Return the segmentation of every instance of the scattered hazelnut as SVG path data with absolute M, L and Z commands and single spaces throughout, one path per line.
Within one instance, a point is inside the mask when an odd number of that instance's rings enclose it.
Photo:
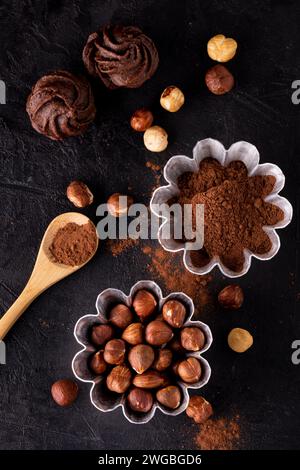
M 237 48 L 237 42 L 231 38 L 226 38 L 223 34 L 219 34 L 209 39 L 207 46 L 207 51 L 210 58 L 218 62 L 226 62 L 230 60 L 235 56 Z
M 130 392 L 127 398 L 128 403 L 131 409 L 138 412 L 142 412 L 146 413 L 147 412 L 152 408 L 153 404 L 153 398 L 151 392 L 141 389 L 137 388 L 133 388 Z
M 51 392 L 53 399 L 58 405 L 63 407 L 71 405 L 76 399 L 78 395 L 78 385 L 74 381 L 66 379 L 56 381 L 51 388 Z
M 76 207 L 83 208 L 88 206 L 92 203 L 94 198 L 92 193 L 88 187 L 87 185 L 80 181 L 72 181 L 67 188 L 67 197 Z
M 233 88 L 234 84 L 234 77 L 225 66 L 217 64 L 208 70 L 205 76 L 205 82 L 208 88 L 213 94 L 218 95 L 222 95 L 228 92 Z
M 242 290 L 240 286 L 236 285 L 230 285 L 225 287 L 225 288 L 221 290 L 218 296 L 218 301 L 222 307 L 230 309 L 236 309 L 240 308 L 244 300 L 244 295 Z
M 167 148 L 168 144 L 168 135 L 164 129 L 159 126 L 154 126 L 147 129 L 144 134 L 144 144 L 146 148 L 152 152 L 159 152 L 163 151 Z
M 153 364 L 153 368 L 158 371 L 162 371 L 168 368 L 171 364 L 173 355 L 172 353 L 173 352 L 168 349 L 161 349 L 157 352 L 157 356 Z
M 145 320 L 147 317 L 154 313 L 155 310 L 157 305 L 157 302 L 153 294 L 146 290 L 142 290 L 138 291 L 134 298 L 133 303 L 133 307 L 137 315 L 140 317 L 141 321 Z
M 235 328 L 230 331 L 230 332 L 228 336 L 228 344 L 231 349 L 236 352 L 241 353 L 245 352 L 247 350 L 252 346 L 253 342 L 253 338 L 252 336 L 247 330 L 239 328 Z
M 104 345 L 106 342 L 110 340 L 114 336 L 114 332 L 112 327 L 109 325 L 104 324 L 106 325 L 94 325 L 92 328 L 91 338 L 94 344 L 98 346 Z
M 186 309 L 184 305 L 180 302 L 176 300 L 168 300 L 164 305 L 162 311 L 163 317 L 165 321 L 175 328 L 181 328 L 184 322 L 186 315 Z
M 133 114 L 130 121 L 130 124 L 133 129 L 138 132 L 143 132 L 145 131 L 152 126 L 153 120 L 153 115 L 151 111 L 146 109 L 147 108 L 142 108 L 137 110 L 133 113 Z
M 104 354 L 103 350 L 96 352 L 92 357 L 90 363 L 90 367 L 95 374 L 99 374 L 100 375 L 104 373 L 107 367 L 107 365 L 104 359 Z
M 171 385 L 157 391 L 156 396 L 157 400 L 163 405 L 171 409 L 176 409 L 180 405 L 181 399 L 181 395 L 179 387 L 172 385 Z
M 122 363 L 123 362 L 125 358 L 125 354 L 126 350 L 124 341 L 121 339 L 112 339 L 105 345 L 104 354 L 104 360 L 109 364 L 117 365 Z
M 129 208 L 133 203 L 133 198 L 130 196 L 123 195 L 119 193 L 113 193 L 109 198 L 107 202 L 107 207 L 110 214 L 115 217 L 121 217 L 127 214 Z
M 175 86 L 168 86 L 163 92 L 160 99 L 160 103 L 162 107 L 166 110 L 170 112 L 176 112 L 183 106 L 185 99 L 183 92 L 177 87 Z
M 133 385 L 137 386 L 136 387 L 149 389 L 162 387 L 168 384 L 168 379 L 162 374 L 156 371 L 152 370 L 148 370 L 142 374 L 138 375 L 135 376 L 133 380 Z
M 108 389 L 114 392 L 119 393 L 123 393 L 129 388 L 131 381 L 131 373 L 128 367 L 127 367 L 123 365 L 119 365 L 115 367 L 114 367 L 109 374 L 106 379 L 106 382 Z
M 130 325 L 133 319 L 133 315 L 131 311 L 126 305 L 122 304 L 118 304 L 110 311 L 109 318 L 110 322 L 114 324 L 115 326 L 124 330 L 126 327 Z
M 154 352 L 151 346 L 140 344 L 133 347 L 130 351 L 128 356 L 128 360 L 132 368 L 139 374 L 141 374 L 147 370 L 152 364 L 154 360 Z
M 196 358 L 192 357 L 188 357 L 188 358 L 180 362 L 179 366 L 178 367 L 178 374 L 183 381 L 187 383 L 194 383 L 199 381 L 201 374 L 201 367 L 200 363 Z
M 160 346 L 170 341 L 173 336 L 173 332 L 169 325 L 162 321 L 158 320 L 154 320 L 148 324 L 145 331 L 145 335 L 146 341 L 150 344 L 154 346 Z
M 124 340 L 128 343 L 132 345 L 142 344 L 143 340 L 143 328 L 141 324 L 142 323 L 132 323 L 123 331 L 122 338 Z
M 201 396 L 192 396 L 189 401 L 189 404 L 186 410 L 186 414 L 191 418 L 198 424 L 200 424 L 204 423 L 207 419 L 211 417 L 213 413 L 212 405 Z
M 201 350 L 204 346 L 206 340 L 204 335 L 200 328 L 194 327 L 187 327 L 183 329 L 182 328 L 180 338 L 181 336 L 181 343 L 184 349 L 188 350 L 189 351 L 197 351 Z

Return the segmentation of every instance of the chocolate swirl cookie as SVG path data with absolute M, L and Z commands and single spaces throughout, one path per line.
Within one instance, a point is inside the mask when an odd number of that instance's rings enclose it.
M 83 51 L 83 60 L 88 72 L 92 75 L 100 78 L 108 88 L 112 89 L 120 87 L 135 88 L 139 87 L 154 74 L 158 66 L 159 60 L 157 50 L 152 40 L 144 34 L 139 28 L 131 26 L 108 26 L 90 35 Z
M 33 128 L 38 132 L 54 140 L 61 140 L 66 137 L 80 135 L 86 130 L 88 126 L 94 119 L 96 112 L 92 91 L 89 82 L 83 77 L 78 77 L 66 71 L 56 71 L 42 77 L 35 85 L 27 100 L 26 110 L 29 115 Z

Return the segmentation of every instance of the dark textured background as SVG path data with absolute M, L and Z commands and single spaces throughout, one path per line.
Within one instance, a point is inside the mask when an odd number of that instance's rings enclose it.
M 238 140 L 246 140 L 259 147 L 262 162 L 274 162 L 282 168 L 287 178 L 283 194 L 290 199 L 295 209 L 294 222 L 281 233 L 282 247 L 275 259 L 266 263 L 254 261 L 251 270 L 240 282 L 245 290 L 246 300 L 242 310 L 234 313 L 217 311 L 205 318 L 213 330 L 215 341 L 207 355 L 213 370 L 211 381 L 202 392 L 215 406 L 217 417 L 239 412 L 243 437 L 241 448 L 300 448 L 299 409 L 300 368 L 291 364 L 291 342 L 300 338 L 299 309 L 297 292 L 299 284 L 299 231 L 297 227 L 299 192 L 299 108 L 291 103 L 291 82 L 300 78 L 300 6 L 298 1 L 230 1 L 208 0 L 196 1 L 152 0 L 100 1 L 0 0 L 0 78 L 7 83 L 7 104 L 0 106 L 0 187 L 1 225 L 0 248 L 0 308 L 5 311 L 22 289 L 31 271 L 40 240 L 50 220 L 58 214 L 73 209 L 64 194 L 68 182 L 75 178 L 85 180 L 96 194 L 98 203 L 103 202 L 114 191 L 125 191 L 130 185 L 135 199 L 148 203 L 156 179 L 145 165 L 147 159 L 163 165 L 171 155 L 179 153 L 190 155 L 197 140 L 207 137 L 217 138 L 227 146 Z M 147 260 L 138 247 L 114 259 L 102 244 L 97 255 L 86 268 L 52 288 L 33 304 L 7 337 L 7 366 L 0 366 L 0 449 L 175 449 L 192 447 L 197 427 L 183 415 L 172 419 L 158 412 L 150 423 L 137 428 L 126 421 L 119 410 L 108 414 L 97 412 L 89 402 L 89 386 L 82 383 L 79 400 L 70 409 L 61 409 L 52 402 L 49 391 L 52 381 L 62 377 L 72 377 L 71 360 L 78 347 L 73 337 L 73 325 L 82 314 L 93 312 L 97 293 L 110 286 L 120 288 L 127 292 L 135 281 L 149 277 L 146 267 Z M 97 83 L 93 83 L 98 109 L 97 121 L 82 138 L 53 142 L 37 134 L 31 127 L 25 111 L 25 102 L 31 87 L 40 76 L 49 71 L 60 68 L 84 73 L 81 52 L 88 34 L 109 21 L 140 26 L 156 42 L 160 56 L 160 66 L 155 76 L 140 89 L 108 92 Z M 205 71 L 211 63 L 206 53 L 206 41 L 219 32 L 238 39 L 239 47 L 237 56 L 229 65 L 237 80 L 237 87 L 228 95 L 218 98 L 207 91 L 203 81 Z M 143 146 L 141 135 L 131 132 L 128 122 L 131 112 L 142 105 L 152 107 L 158 123 L 169 131 L 170 145 L 163 154 L 150 154 Z M 226 335 L 232 326 L 243 326 L 254 333 L 254 348 L 240 357 L 226 347 Z M 186 105 L 174 116 L 159 108 L 159 95 L 164 87 L 173 83 L 182 88 L 186 96 Z M 212 290 L 216 290 L 227 282 L 216 272 Z M 85 212 L 94 217 L 94 206 Z

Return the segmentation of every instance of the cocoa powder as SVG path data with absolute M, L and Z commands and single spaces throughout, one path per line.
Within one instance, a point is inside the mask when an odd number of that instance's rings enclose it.
M 240 433 L 239 414 L 230 419 L 224 417 L 216 419 L 212 418 L 208 420 L 200 426 L 200 429 L 195 438 L 196 446 L 202 450 L 233 450 L 239 448 Z
M 58 230 L 49 248 L 50 252 L 54 258 L 56 262 L 71 266 L 78 266 L 86 262 L 92 255 L 95 251 L 97 246 L 97 236 L 95 228 L 91 222 L 83 225 L 79 225 L 75 223 L 69 223 Z
M 107 243 L 107 248 L 115 258 L 118 256 L 129 249 L 134 247 L 135 246 L 139 243 L 139 239 L 128 238 L 128 239 L 108 240 Z
M 256 254 L 264 254 L 270 251 L 272 245 L 269 237 L 263 229 L 265 225 L 272 226 L 282 220 L 284 215 L 282 210 L 273 204 L 265 202 L 264 198 L 271 193 L 276 181 L 274 176 L 266 175 L 248 176 L 247 168 L 242 161 L 234 161 L 224 168 L 220 163 L 210 157 L 201 162 L 198 173 L 185 173 L 178 178 L 179 196 L 168 203 L 192 204 L 193 210 L 193 228 L 196 229 L 195 210 L 197 204 L 204 204 L 204 246 L 202 250 L 192 253 L 192 260 L 196 266 L 201 267 L 208 263 L 213 256 L 219 256 L 224 265 L 233 271 L 238 272 L 242 270 L 244 262 L 244 248 Z

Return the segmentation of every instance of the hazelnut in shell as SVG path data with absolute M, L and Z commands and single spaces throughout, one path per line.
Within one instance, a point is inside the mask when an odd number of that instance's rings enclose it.
M 109 198 L 107 202 L 107 208 L 110 214 L 116 218 L 121 217 L 127 214 L 128 212 L 129 207 L 133 204 L 133 198 L 130 196 L 123 195 L 119 193 L 113 193 Z
M 141 412 L 145 413 L 151 410 L 151 409 L 153 405 L 153 398 L 151 392 L 148 391 L 143 389 L 137 388 L 133 388 L 128 395 L 127 400 L 129 407 L 133 410 L 137 412 Z
M 115 326 L 123 330 L 128 326 L 130 325 L 133 319 L 133 315 L 130 309 L 126 305 L 122 304 L 116 304 L 110 312 L 109 317 L 110 322 Z
M 108 389 L 114 392 L 121 394 L 125 392 L 129 387 L 131 383 L 131 373 L 128 367 L 127 367 L 123 365 L 119 365 L 115 367 L 114 367 L 109 374 L 106 379 L 106 382 Z
M 202 332 L 200 328 L 194 327 L 186 327 L 181 330 L 180 337 L 183 348 L 189 351 L 197 351 L 201 350 L 204 346 L 206 340 L 205 337 L 204 333 Z
M 91 336 L 92 341 L 95 345 L 100 346 L 104 345 L 106 342 L 113 338 L 114 334 L 114 331 L 111 325 L 106 324 L 100 325 L 95 325 L 92 327 Z
M 171 340 L 173 336 L 173 332 L 170 326 L 163 321 L 155 320 L 151 322 L 146 326 L 145 334 L 145 338 L 148 343 L 153 346 L 161 346 Z
M 67 188 L 67 197 L 74 205 L 75 206 L 79 208 L 84 208 L 92 204 L 94 198 L 92 193 L 86 184 L 80 181 L 72 181 Z
M 153 314 L 155 310 L 157 305 L 157 301 L 152 293 L 146 290 L 142 289 L 137 292 L 133 300 L 133 307 L 136 313 L 143 322 L 147 317 L 148 317 Z
M 104 353 L 102 349 L 94 354 L 93 355 L 90 362 L 90 367 L 95 374 L 100 375 L 104 373 L 106 371 L 107 365 L 104 359 Z
M 78 385 L 74 381 L 67 379 L 57 380 L 52 386 L 51 389 L 52 398 L 58 405 L 63 407 L 71 405 L 76 399 L 78 395 Z
M 180 405 L 181 399 L 181 394 L 180 390 L 178 386 L 171 385 L 157 391 L 156 393 L 156 397 L 159 403 L 160 403 L 168 408 L 172 409 L 176 409 Z
M 244 299 L 244 296 L 243 291 L 239 285 L 229 285 L 222 289 L 218 295 L 218 301 L 221 306 L 227 309 L 231 309 L 235 310 L 239 308 L 240 308 L 243 303 Z
M 189 401 L 189 404 L 186 410 L 186 414 L 191 418 L 198 424 L 200 424 L 204 423 L 207 419 L 211 417 L 213 413 L 213 410 L 211 404 L 201 396 L 192 396 Z
M 161 349 L 157 352 L 157 356 L 154 362 L 152 367 L 156 370 L 158 371 L 162 371 L 168 368 L 171 364 L 173 355 L 171 350 L 167 349 Z
M 168 380 L 166 376 L 154 370 L 148 370 L 142 374 L 138 375 L 135 376 L 133 380 L 133 385 L 137 386 L 135 387 L 150 389 L 162 387 L 167 385 L 168 384 Z
M 151 111 L 145 108 L 141 108 L 141 109 L 136 110 L 131 117 L 130 124 L 132 128 L 133 129 L 138 132 L 142 132 L 146 131 L 150 126 L 151 128 L 153 121 L 153 115 Z
M 140 344 L 143 342 L 143 327 L 141 323 L 132 323 L 123 331 L 122 338 L 124 340 L 131 345 L 135 345 Z
M 105 345 L 104 352 L 104 360 L 109 364 L 114 365 L 118 365 L 124 362 L 126 350 L 125 343 L 122 339 L 112 339 Z
M 201 376 L 201 366 L 199 360 L 193 357 L 188 357 L 188 358 L 180 362 L 179 366 L 178 367 L 178 374 L 183 381 L 187 383 L 194 383 L 198 382 Z
M 133 347 L 130 351 L 128 356 L 128 360 L 131 366 L 138 374 L 142 374 L 144 372 L 149 369 L 153 362 L 155 357 L 154 352 L 151 346 L 143 344 L 140 344 Z
M 184 322 L 186 315 L 186 309 L 184 305 L 180 302 L 176 300 L 168 300 L 163 306 L 162 312 L 163 318 L 167 323 L 171 326 L 175 328 L 181 328 Z

